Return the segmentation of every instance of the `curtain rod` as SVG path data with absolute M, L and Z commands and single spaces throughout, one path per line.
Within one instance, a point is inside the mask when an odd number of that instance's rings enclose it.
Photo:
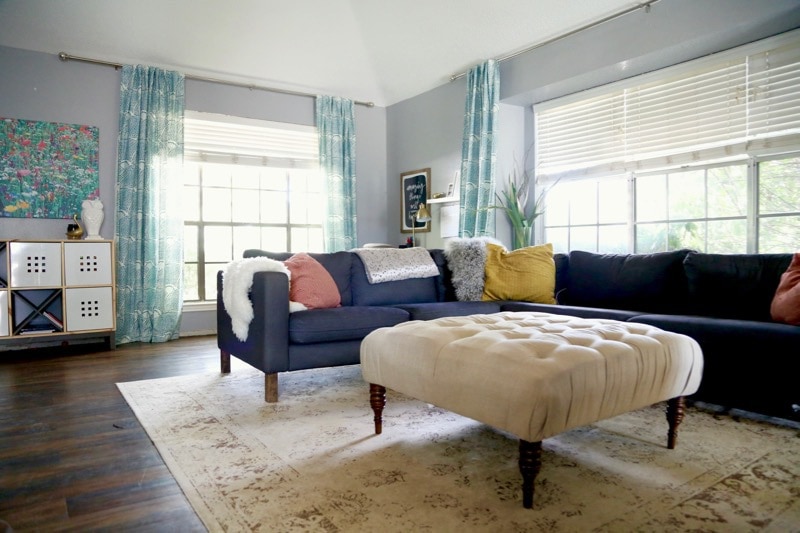
M 497 58 L 496 61 L 501 62 L 505 61 L 538 48 L 565 38 L 599 25 L 640 9 L 644 9 L 646 13 L 650 13 L 650 6 L 661 0 L 651 0 L 614 13 L 608 16 L 547 40 Z M 451 82 L 467 75 L 468 71 L 449 76 Z
M 236 82 L 215 78 L 198 76 L 185 74 L 185 78 L 200 81 L 217 83 L 254 90 L 258 90 L 298 96 L 311 97 L 315 97 L 318 95 L 310 93 L 255 85 Z M 123 67 L 123 64 L 101 60 L 71 55 L 64 52 L 58 52 L 59 59 L 63 61 L 76 61 L 113 67 L 118 70 Z M 374 107 L 374 102 L 354 101 L 353 104 L 369 107 Z

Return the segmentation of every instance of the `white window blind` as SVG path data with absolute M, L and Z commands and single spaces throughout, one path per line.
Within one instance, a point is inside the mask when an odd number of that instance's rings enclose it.
M 534 106 L 536 137 L 536 175 L 545 179 L 610 174 L 689 163 L 701 160 L 722 159 L 756 151 L 761 147 L 774 148 L 783 144 L 797 146 L 800 141 L 800 31 L 794 31 L 781 36 L 698 60 Z
M 215 114 L 186 111 L 184 119 L 184 158 L 189 161 L 201 161 L 230 164 L 235 163 L 284 168 L 318 168 L 318 133 L 315 127 L 242 118 Z

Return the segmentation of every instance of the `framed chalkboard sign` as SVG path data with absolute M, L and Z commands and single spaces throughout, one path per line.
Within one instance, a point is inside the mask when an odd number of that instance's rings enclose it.
M 424 222 L 417 221 L 413 218 L 419 208 L 419 204 L 427 204 L 430 187 L 430 168 L 401 173 L 401 233 L 424 232 L 429 232 L 431 229 L 430 221 Z

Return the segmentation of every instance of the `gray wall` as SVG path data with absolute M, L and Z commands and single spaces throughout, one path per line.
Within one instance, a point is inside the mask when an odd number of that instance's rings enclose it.
M 54 55 L 0 46 L 0 117 L 4 117 L 92 125 L 100 128 L 100 194 L 106 216 L 100 234 L 105 238 L 114 237 L 115 184 L 120 72 L 110 67 L 76 62 L 62 62 Z M 386 149 L 386 108 L 356 106 L 357 168 L 358 243 L 387 241 L 389 224 L 384 202 L 387 197 Z M 186 80 L 186 108 L 192 110 L 227 114 L 260 119 L 310 125 L 314 125 L 314 98 L 288 95 L 193 80 Z M 63 239 L 68 221 L 45 219 L 16 219 L 0 217 L 0 238 Z M 183 316 L 182 333 L 215 331 L 214 310 L 188 313 Z
M 505 61 L 500 65 L 502 106 L 499 121 L 497 182 L 504 183 L 515 162 L 521 165 L 525 154 L 534 147 L 531 104 L 551 99 L 700 57 L 800 27 L 800 0 L 662 0 L 652 6 L 650 14 L 641 10 Z M 426 167 L 432 167 L 433 192 L 442 191 L 460 164 L 461 134 L 466 82 L 463 78 L 387 108 L 389 153 L 388 163 L 389 199 L 396 211 L 399 194 L 399 176 L 403 171 Z M 510 233 L 505 216 L 496 211 L 497 238 L 510 245 Z M 433 212 L 434 221 L 432 232 L 419 242 L 432 248 L 444 244 L 438 237 L 437 212 Z M 531 155 L 527 168 L 533 164 Z M 399 239 L 399 229 L 394 229 Z

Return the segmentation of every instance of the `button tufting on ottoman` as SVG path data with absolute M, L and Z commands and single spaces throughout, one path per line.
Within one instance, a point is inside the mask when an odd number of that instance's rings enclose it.
M 362 376 L 370 385 L 371 404 L 375 414 L 376 433 L 380 433 L 386 387 L 511 433 L 520 438 L 520 467 L 523 477 L 523 505 L 532 507 L 533 483 L 539 467 L 542 440 L 572 428 L 588 424 L 670 399 L 667 415 L 670 426 L 668 448 L 674 447 L 678 425 L 683 417 L 683 396 L 695 393 L 700 384 L 703 363 L 701 349 L 692 338 L 643 324 L 531 312 L 507 312 L 408 322 L 374 331 L 363 340 L 361 347 Z

